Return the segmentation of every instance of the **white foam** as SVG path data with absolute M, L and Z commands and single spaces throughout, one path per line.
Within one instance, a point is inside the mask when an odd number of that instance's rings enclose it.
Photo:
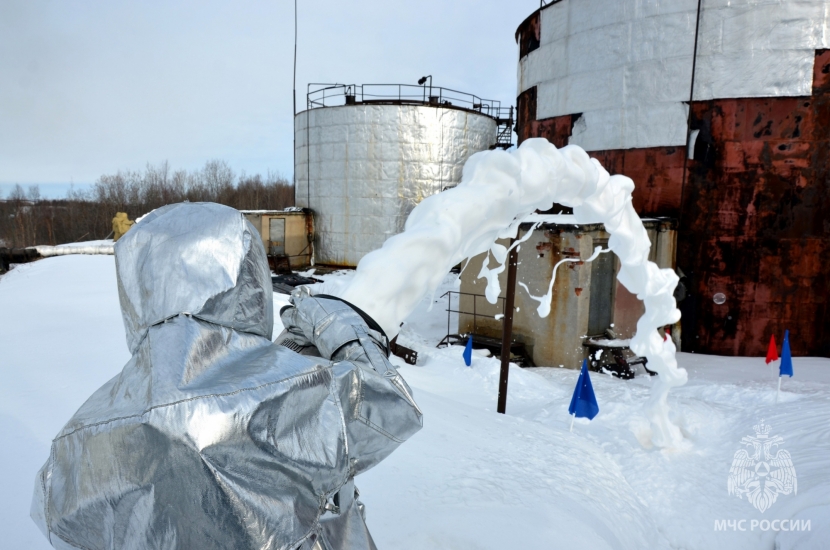
M 490 303 L 495 304 L 501 292 L 498 276 L 504 271 L 508 257 L 509 252 L 514 248 L 520 249 L 519 245 L 529 239 L 530 237 L 541 222 L 537 222 L 531 228 L 522 238 L 516 241 L 508 248 L 500 244 L 494 242 L 488 252 L 485 256 L 483 262 L 478 278 L 483 278 L 487 280 L 487 284 L 485 290 L 485 297 Z M 498 263 L 497 267 L 489 269 L 490 257 L 491 254 Z
M 475 154 L 466 162 L 460 185 L 423 200 L 410 214 L 403 232 L 388 239 L 381 248 L 366 255 L 358 265 L 354 279 L 340 292 L 340 296 L 364 310 L 380 324 L 390 337 L 396 334 L 401 323 L 425 296 L 433 292 L 451 268 L 464 260 L 488 251 L 503 261 L 508 255 L 504 246 L 494 245 L 497 238 L 514 238 L 521 222 L 536 209 L 548 210 L 554 202 L 573 208 L 577 224 L 602 223 L 610 234 L 609 247 L 620 258 L 621 268 L 617 279 L 644 302 L 645 312 L 638 322 L 636 335 L 631 339 L 631 350 L 648 358 L 650 368 L 660 375 L 653 388 L 649 414 L 652 427 L 652 444 L 663 447 L 680 445 L 682 438 L 680 431 L 668 418 L 667 394 L 670 388 L 684 384 L 687 379 L 685 370 L 678 368 L 672 339 L 663 340 L 656 328 L 678 322 L 680 315 L 672 295 L 678 279 L 672 269 L 661 269 L 647 259 L 651 243 L 642 222 L 631 204 L 632 180 L 622 175 L 610 176 L 597 161 L 576 145 L 557 149 L 545 139 L 528 139 L 519 147 L 508 152 L 496 150 Z M 490 284 L 497 285 L 497 279 L 489 269 L 481 269 Z M 488 288 L 488 300 L 499 291 Z

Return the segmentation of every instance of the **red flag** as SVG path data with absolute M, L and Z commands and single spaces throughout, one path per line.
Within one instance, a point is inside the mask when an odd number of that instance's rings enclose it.
M 779 359 L 777 351 L 777 346 L 775 340 L 774 335 L 771 336 L 766 357 L 766 363 L 768 364 L 771 362 Z

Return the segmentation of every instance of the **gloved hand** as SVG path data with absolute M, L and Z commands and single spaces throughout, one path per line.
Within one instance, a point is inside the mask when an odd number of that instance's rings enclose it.
M 313 341 L 306 337 L 305 333 L 301 325 L 306 322 L 299 314 L 296 305 L 294 295 L 299 293 L 300 289 L 310 295 L 310 293 L 306 287 L 297 287 L 289 299 L 291 305 L 284 306 L 281 310 L 279 314 L 284 327 L 284 330 L 274 342 L 282 345 L 284 340 L 289 339 L 294 344 L 300 348 L 305 348 L 313 346 Z M 293 345 L 286 345 L 287 347 L 297 350 Z
M 347 344 L 358 340 L 360 336 L 355 327 L 360 327 L 360 334 L 368 334 L 388 357 L 388 342 L 380 327 L 370 318 L 353 306 L 335 297 L 323 295 L 313 296 L 307 287 L 296 287 L 290 298 L 292 305 L 281 310 L 280 315 L 286 330 L 294 342 L 301 346 L 316 346 L 320 356 L 329 359 L 340 349 Z

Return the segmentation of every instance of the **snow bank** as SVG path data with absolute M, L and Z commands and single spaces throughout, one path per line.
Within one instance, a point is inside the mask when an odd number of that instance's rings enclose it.
M 0 279 L 0 347 L 3 351 L 0 363 L 0 438 L 4 450 L 0 475 L 0 484 L 4 489 L 0 510 L 4 547 L 24 549 L 51 548 L 29 517 L 29 504 L 32 495 L 34 475 L 48 457 L 51 440 L 92 392 L 118 373 L 129 358 L 117 292 L 114 257 L 70 255 L 47 259 L 18 266 Z
M 649 423 L 640 405 L 651 390 L 653 378 L 643 376 L 627 382 L 598 374 L 592 379 L 603 413 L 589 423 L 578 420 L 571 434 L 567 409 L 578 371 L 557 368 L 511 369 L 506 415 L 496 414 L 498 367 L 494 359 L 474 356 L 471 368 L 464 365 L 460 348 L 434 349 L 435 344 L 446 332 L 445 290 L 455 289 L 456 277 L 446 276 L 436 294 L 420 300 L 401 331 L 401 343 L 419 351 L 419 366 L 406 365 L 394 357 L 425 413 L 425 428 L 378 466 L 356 479 L 367 507 L 368 524 L 380 548 L 419 550 L 426 548 L 479 549 L 574 547 L 579 548 L 662 548 L 752 550 L 759 548 L 802 549 L 826 547 L 830 516 L 830 359 L 794 357 L 795 378 L 784 380 L 781 403 L 775 404 L 776 371 L 760 358 L 730 358 L 678 353 L 679 364 L 689 372 L 689 383 L 671 392 L 672 419 L 694 445 L 689 449 L 659 450 L 648 445 Z M 0 279 L 0 439 L 4 452 L 0 454 L 0 525 L 4 547 L 38 550 L 50 547 L 28 516 L 34 476 L 49 454 L 49 442 L 93 390 L 118 373 L 129 357 L 120 312 L 112 257 L 67 256 L 22 265 Z M 798 495 L 782 495 L 764 515 L 727 492 L 727 478 L 733 455 L 761 417 L 783 438 L 798 473 Z M 716 531 L 715 521 L 779 519 L 811 520 L 810 532 Z M 350 275 L 322 276 L 330 287 L 349 280 Z M 276 294 L 275 308 L 287 302 L 285 296 Z

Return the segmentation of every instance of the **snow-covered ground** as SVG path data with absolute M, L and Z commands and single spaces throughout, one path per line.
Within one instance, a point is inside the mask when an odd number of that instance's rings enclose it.
M 369 526 L 379 546 L 386 549 L 585 548 L 824 548 L 830 540 L 830 359 L 794 358 L 795 378 L 783 380 L 781 402 L 775 403 L 776 372 L 760 358 L 732 358 L 679 354 L 679 363 L 689 371 L 689 384 L 673 390 L 669 397 L 673 418 L 685 434 L 684 447 L 670 450 L 649 449 L 649 424 L 642 412 L 651 382 L 649 376 L 623 381 L 595 373 L 592 379 L 601 411 L 592 422 L 577 420 L 571 434 L 567 409 L 578 371 L 558 368 L 511 369 L 506 416 L 495 414 L 499 361 L 478 354 L 469 368 L 464 365 L 460 348 L 436 349 L 435 344 L 447 332 L 446 301 L 439 296 L 456 284 L 451 275 L 434 297 L 425 299 L 404 325 L 399 342 L 419 351 L 419 365 L 410 366 L 395 358 L 424 412 L 424 429 L 374 469 L 356 479 L 367 508 Z M 50 440 L 92 391 L 117 373 L 129 357 L 118 303 L 112 256 L 64 256 L 22 265 L 0 278 L 0 482 L 0 527 L 4 548 L 25 549 L 49 548 L 28 516 L 34 475 L 47 457 Z M 790 452 L 798 476 L 797 494 L 781 495 L 764 514 L 727 492 L 727 479 L 734 454 L 763 418 L 783 440 L 781 447 Z M 343 285 L 352 274 L 331 274 L 316 291 L 332 292 Z M 774 531 L 781 520 L 809 520 L 810 531 Z M 284 296 L 275 295 L 275 308 L 286 302 Z

